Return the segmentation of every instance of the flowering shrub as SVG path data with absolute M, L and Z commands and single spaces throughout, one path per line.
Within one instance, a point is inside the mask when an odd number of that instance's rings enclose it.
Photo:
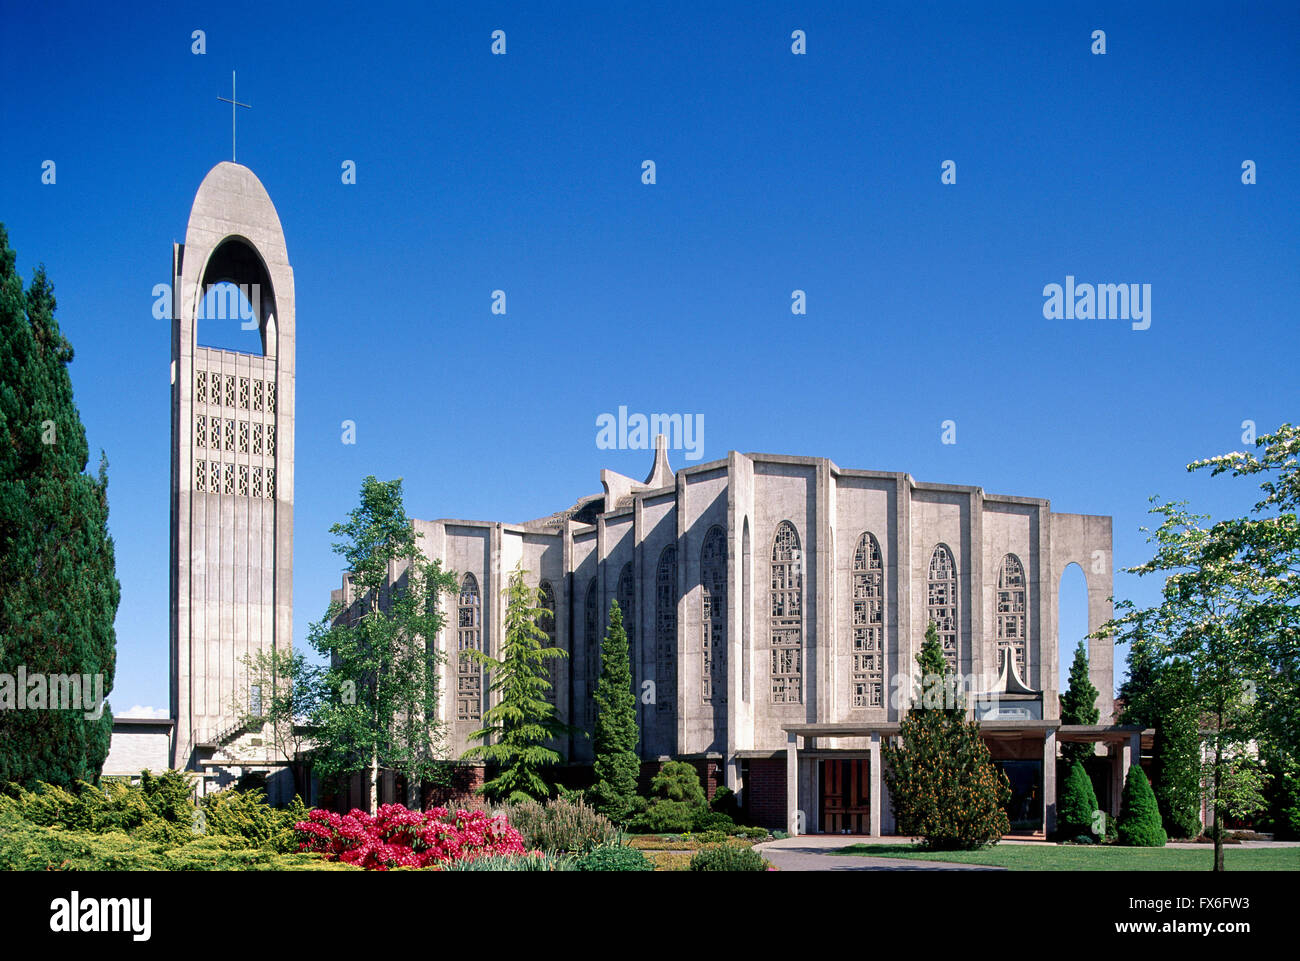
M 409 810 L 399 803 L 379 806 L 377 817 L 356 809 L 344 815 L 318 809 L 309 812 L 307 820 L 296 823 L 294 828 L 300 838 L 299 851 L 319 852 L 327 858 L 373 870 L 385 870 L 401 867 L 419 868 L 492 856 L 525 854 L 522 836 L 502 817 L 492 817 L 482 811 L 457 810 L 452 817 L 446 808 L 434 808 L 424 812 Z

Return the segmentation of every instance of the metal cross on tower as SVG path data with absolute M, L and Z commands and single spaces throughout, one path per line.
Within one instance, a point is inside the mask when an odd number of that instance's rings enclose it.
M 236 142 L 236 107 L 243 107 L 251 109 L 251 105 L 238 102 L 236 98 L 236 78 L 235 71 L 232 70 L 232 98 L 226 98 L 218 96 L 218 101 L 227 102 L 232 105 L 232 163 L 236 160 L 235 154 Z

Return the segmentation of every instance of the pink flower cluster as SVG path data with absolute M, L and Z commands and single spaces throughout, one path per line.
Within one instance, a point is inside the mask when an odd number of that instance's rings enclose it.
M 345 815 L 318 809 L 310 810 L 307 820 L 295 823 L 302 851 L 323 853 L 326 858 L 360 866 L 368 870 L 386 870 L 398 867 L 436 867 L 445 862 L 476 859 L 483 856 L 525 854 L 522 835 L 508 824 L 504 816 L 494 818 L 481 811 L 457 810 L 452 817 L 446 808 L 434 808 L 424 812 L 409 810 L 399 803 L 379 806 L 377 817 L 355 808 Z

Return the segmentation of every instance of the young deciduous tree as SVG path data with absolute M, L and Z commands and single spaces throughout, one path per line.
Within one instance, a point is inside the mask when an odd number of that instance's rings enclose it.
M 1157 573 L 1165 576 L 1160 603 L 1143 611 L 1127 600 L 1116 604 L 1117 616 L 1092 636 L 1115 636 L 1122 644 L 1143 637 L 1156 646 L 1160 660 L 1183 662 L 1186 672 L 1185 702 L 1206 729 L 1203 733 L 1208 749 L 1208 779 L 1213 814 L 1214 870 L 1223 871 L 1223 820 L 1229 813 L 1228 781 L 1234 760 L 1261 731 L 1255 684 L 1264 656 L 1260 637 L 1256 632 L 1254 575 L 1244 572 L 1239 549 L 1222 536 L 1222 525 L 1207 526 L 1208 516 L 1190 513 L 1183 502 L 1156 506 L 1150 511 L 1164 519 L 1147 540 L 1157 546 L 1153 559 L 1128 571 L 1142 576 Z
M 636 699 L 633 692 L 628 642 L 619 605 L 615 599 L 610 605 L 609 625 L 601 647 L 601 671 L 595 694 L 596 714 L 594 746 L 594 765 L 595 783 L 590 793 L 593 807 L 617 823 L 625 823 L 637 808 L 636 789 L 640 763 L 636 750 L 638 735 L 636 716 Z
M 322 620 L 311 626 L 309 639 L 315 649 L 330 660 L 322 679 L 322 697 L 313 717 L 316 745 L 312 763 L 322 776 L 335 777 L 368 770 L 371 814 L 377 813 L 379 769 L 385 767 L 406 777 L 410 794 L 408 804 L 419 805 L 419 783 L 439 778 L 445 768 L 445 725 L 438 719 L 439 667 L 445 660 L 434 641 L 444 621 L 438 597 L 455 590 L 455 576 L 421 557 L 416 532 L 402 505 L 401 479 L 383 483 L 370 475 L 362 484 L 360 505 L 350 513 L 348 522 L 332 526 L 331 533 L 342 538 L 333 549 L 347 560 L 346 572 L 356 597 L 350 610 L 335 602 Z M 399 572 L 390 583 L 390 570 Z
M 0 686 L 0 781 L 15 781 L 31 787 L 39 780 L 71 788 L 78 780 L 97 782 L 109 745 L 113 717 L 105 705 L 92 703 L 112 691 L 115 668 L 115 616 L 120 596 L 112 540 L 108 533 L 107 463 L 101 454 L 98 476 L 87 475 L 88 444 L 74 399 L 68 368 L 74 353 L 56 321 L 54 291 L 42 268 L 37 268 L 25 292 L 5 230 L 0 224 L 0 674 L 14 680 L 25 675 L 27 687 L 19 692 L 12 680 Z
M 1011 794 L 1007 776 L 995 768 L 976 721 L 968 721 L 956 681 L 944 658 L 936 627 L 932 621 L 917 659 L 921 668 L 923 692 L 900 723 L 899 742 L 882 746 L 885 776 L 900 832 L 922 836 L 927 846 L 936 849 L 973 849 L 998 841 L 1011 827 L 1005 809 Z
M 545 698 L 551 684 L 547 661 L 568 656 L 564 650 L 548 645 L 549 638 L 538 622 L 548 613 L 541 605 L 540 591 L 525 584 L 524 571 L 516 567 L 506 587 L 505 641 L 500 661 L 478 651 L 471 654 L 488 668 L 492 682 L 489 690 L 499 693 L 498 701 L 483 714 L 484 727 L 469 736 L 484 742 L 464 752 L 463 759 L 482 759 L 499 764 L 499 772 L 480 789 L 491 801 L 520 801 L 545 799 L 553 790 L 542 771 L 561 760 L 560 754 L 547 746 L 548 741 L 568 732 L 569 727 L 558 719 L 555 707 Z
M 1187 664 L 1181 661 L 1161 662 L 1158 648 L 1138 625 L 1128 656 L 1128 676 L 1119 694 L 1125 704 L 1121 722 L 1154 728 L 1152 775 L 1154 792 L 1167 836 L 1175 838 L 1194 838 L 1200 834 L 1201 776 L 1201 742 L 1195 706 L 1190 703 L 1191 678 Z
M 232 708 L 244 729 L 261 732 L 276 756 L 287 762 L 293 778 L 295 792 L 300 798 L 308 795 L 299 766 L 311 741 L 310 717 L 320 704 L 320 672 L 301 652 L 273 648 L 260 650 L 241 659 L 246 679 L 244 687 L 235 696 Z M 255 688 L 260 696 L 256 700 L 250 695 Z
M 1188 471 L 1210 469 L 1212 476 L 1257 477 L 1262 495 L 1247 517 L 1230 519 L 1217 524 L 1212 533 L 1219 548 L 1217 559 L 1246 600 L 1238 614 L 1242 629 L 1251 635 L 1249 675 L 1244 679 L 1255 702 L 1259 751 L 1293 790 L 1300 781 L 1300 427 L 1285 423 L 1272 433 L 1256 438 L 1257 453 L 1234 452 L 1189 464 Z

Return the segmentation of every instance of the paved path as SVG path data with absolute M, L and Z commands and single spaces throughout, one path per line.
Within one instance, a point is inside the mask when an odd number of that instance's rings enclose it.
M 837 835 L 807 835 L 757 844 L 755 849 L 782 871 L 966 871 L 974 870 L 997 871 L 1006 869 L 996 867 L 936 861 L 927 861 L 859 855 L 835 855 L 831 852 L 865 840 L 857 837 Z M 903 838 L 889 838 L 890 842 L 896 843 L 908 840 Z

